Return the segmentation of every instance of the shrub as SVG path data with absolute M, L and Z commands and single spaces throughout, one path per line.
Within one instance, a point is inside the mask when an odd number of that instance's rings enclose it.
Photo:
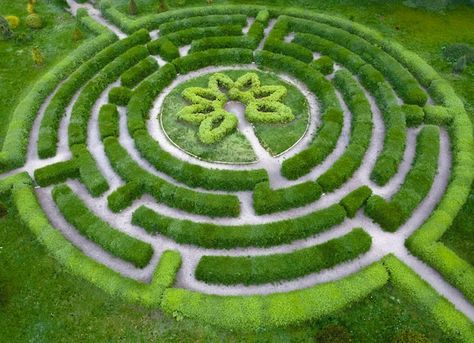
M 135 0 L 129 0 L 128 9 L 128 13 L 131 15 L 137 15 L 138 13 L 138 8 L 136 3 Z
M 324 75 L 328 75 L 333 73 L 334 71 L 334 63 L 332 59 L 330 57 L 326 56 L 321 56 L 321 57 L 311 62 L 311 66 L 320 72 Z
M 162 37 L 147 44 L 148 49 L 152 55 L 158 55 L 168 62 L 180 56 L 178 47 L 173 44 L 170 40 L 165 37 Z
M 159 0 L 159 5 L 157 9 L 158 12 L 161 13 L 165 12 L 169 10 L 168 4 L 167 4 L 166 0 Z
M 351 336 L 347 328 L 343 326 L 339 325 L 329 325 L 317 332 L 316 337 L 316 343 L 348 343 L 352 342 Z
M 95 197 L 99 196 L 108 190 L 109 186 L 106 180 L 99 169 L 93 157 L 88 150 L 86 145 L 75 145 L 70 147 L 77 164 L 79 168 L 79 174 L 81 182 L 85 185 L 91 195 Z
M 11 29 L 16 29 L 20 24 L 20 19 L 16 16 L 6 16 L 5 19 L 7 20 L 8 24 Z
M 349 261 L 368 251 L 371 245 L 371 237 L 361 229 L 355 229 L 341 237 L 335 238 L 321 244 L 293 251 L 289 253 L 283 253 L 255 256 L 204 256 L 200 259 L 195 272 L 196 279 L 212 284 L 234 285 L 238 284 L 253 285 L 294 279 L 335 266 L 340 263 Z
M 247 36 L 233 36 L 213 37 L 209 37 L 193 40 L 191 46 L 190 53 L 194 53 L 200 51 L 204 51 L 210 49 L 220 49 L 237 48 L 252 49 L 256 48 L 255 40 L 249 38 L 250 34 Z
M 13 33 L 10 27 L 10 25 L 6 18 L 5 18 L 2 16 L 0 16 L 0 33 L 3 39 L 10 39 L 13 35 Z
M 73 191 L 68 186 L 63 184 L 54 188 L 52 192 L 54 201 L 65 218 L 70 223 L 79 231 L 79 233 L 100 246 L 113 255 L 132 263 L 139 268 L 145 267 L 149 262 L 153 254 L 153 249 L 151 245 L 136 239 L 112 227 L 95 215 Z
M 41 29 L 43 26 L 43 21 L 41 17 L 37 14 L 36 13 L 32 13 L 27 16 L 25 20 L 25 24 L 30 28 L 35 29 Z
M 38 47 L 33 47 L 32 50 L 32 59 L 35 65 L 38 66 L 42 66 L 44 63 L 44 58 L 41 52 Z
M 121 84 L 125 87 L 133 88 L 139 83 L 146 77 L 156 71 L 159 67 L 156 61 L 153 57 L 149 56 L 138 63 L 122 74 L 121 79 Z
M 270 17 L 269 11 L 267 10 L 260 10 L 255 18 L 255 21 L 259 22 L 265 25 L 268 24 Z
M 245 26 L 247 23 L 247 16 L 239 14 L 232 15 L 215 15 L 197 16 L 174 21 L 170 21 L 160 25 L 160 35 L 165 36 L 172 33 L 183 30 L 202 27 L 222 26 L 229 25 L 234 25 Z
M 289 56 L 299 60 L 305 63 L 310 63 L 313 59 L 313 55 L 311 51 L 300 45 L 292 43 L 287 43 L 273 39 L 268 39 L 265 43 L 264 49 L 276 53 Z
M 396 334 L 393 338 L 391 342 L 394 343 L 429 343 L 431 342 L 426 336 L 421 333 L 414 331 L 409 330 L 405 330 Z
M 118 188 L 112 193 L 107 197 L 108 206 L 113 212 L 117 213 L 130 206 L 134 201 L 142 196 L 144 192 L 144 187 L 143 182 L 138 180 L 134 180 L 126 183 L 126 184 Z
M 367 186 L 362 186 L 351 192 L 338 203 L 345 208 L 348 218 L 353 218 L 358 210 L 363 207 L 367 200 L 372 194 L 372 190 Z
M 99 128 L 101 139 L 103 140 L 107 137 L 111 136 L 112 137 L 118 137 L 119 133 L 119 114 L 116 106 L 111 104 L 106 104 L 101 107 L 99 114 Z
M 227 249 L 239 247 L 268 247 L 291 242 L 298 239 L 303 239 L 324 231 L 335 225 L 340 224 L 345 218 L 346 213 L 342 206 L 336 204 L 324 209 L 316 211 L 302 217 L 263 224 L 232 226 L 226 226 L 208 223 L 202 223 L 166 217 L 161 215 L 146 207 L 142 206 L 133 213 L 132 223 L 142 227 L 151 234 L 158 233 L 168 237 L 179 243 L 201 246 L 206 248 Z
M 34 177 L 39 186 L 44 187 L 54 184 L 60 183 L 65 181 L 70 178 L 77 178 L 80 176 L 77 161 L 78 160 L 73 159 L 61 162 L 54 163 L 44 167 L 35 170 Z
M 431 105 L 427 105 L 423 108 L 425 116 L 425 121 L 427 124 L 431 124 L 438 125 L 438 126 L 450 124 L 452 121 L 452 116 L 446 107 L 440 106 Z
M 411 127 L 421 125 L 424 120 L 424 112 L 422 108 L 416 105 L 403 104 L 405 105 L 401 105 L 401 111 L 403 112 L 406 119 L 406 124 Z
M 168 39 L 174 44 L 178 46 L 182 46 L 187 44 L 191 44 L 193 40 L 209 37 L 232 36 L 242 36 L 242 25 L 222 25 L 224 26 L 201 27 L 182 30 L 171 33 L 163 37 Z
M 270 188 L 269 182 L 264 182 L 257 184 L 253 192 L 253 207 L 258 215 L 267 214 L 287 210 L 293 208 L 303 206 L 318 200 L 322 193 L 322 189 L 316 182 L 308 181 L 286 188 L 276 189 L 274 190 Z
M 129 88 L 125 87 L 115 87 L 110 90 L 110 91 L 108 95 L 108 99 L 110 103 L 115 104 L 119 106 L 126 106 L 128 103 L 131 97 L 132 92 Z
M 246 36 L 250 38 L 253 45 L 252 44 L 252 49 L 256 49 L 261 41 L 263 40 L 264 36 L 265 25 L 267 25 L 261 22 L 256 20 L 252 24 L 249 29 Z

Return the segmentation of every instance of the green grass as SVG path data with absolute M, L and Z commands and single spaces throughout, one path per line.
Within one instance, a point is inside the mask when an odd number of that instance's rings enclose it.
M 162 114 L 162 124 L 165 131 L 173 142 L 186 151 L 205 160 L 227 162 L 251 162 L 257 160 L 252 148 L 243 134 L 237 131 L 227 136 L 221 141 L 211 145 L 202 144 L 197 137 L 197 126 L 178 120 L 176 116 L 179 110 L 189 104 L 181 95 L 182 91 L 189 87 L 207 87 L 209 77 L 214 73 L 210 73 L 182 83 L 174 89 L 170 93 L 164 100 Z M 289 91 L 283 100 L 284 104 L 290 107 L 296 118 L 287 124 L 255 124 L 255 133 L 264 147 L 273 155 L 277 155 L 287 150 L 299 140 L 306 130 L 308 122 L 309 108 L 305 97 L 297 88 L 281 80 L 274 74 L 250 70 L 258 74 L 262 85 L 284 85 Z M 230 70 L 223 72 L 235 80 L 239 77 L 249 72 L 249 70 Z
M 325 319 L 303 326 L 253 333 L 229 332 L 208 326 L 203 326 L 188 320 L 177 321 L 156 310 L 150 310 L 126 303 L 110 296 L 84 280 L 65 272 L 55 260 L 46 254 L 43 248 L 29 231 L 15 220 L 15 215 L 11 214 L 6 218 L 0 220 L 0 259 L 2 263 L 0 270 L 0 342 L 69 342 L 73 341 L 88 342 L 174 342 L 178 343 L 197 342 L 314 342 L 316 333 L 327 325 L 336 324 L 347 327 L 354 342 L 375 343 L 388 342 L 396 332 L 409 329 L 421 332 L 429 338 L 432 343 L 449 342 L 431 318 L 426 316 L 425 312 L 414 304 L 405 295 L 388 285 L 373 293 L 367 298 Z
M 13 31 L 18 34 L 24 34 L 29 38 L 23 42 L 17 42 L 13 39 L 6 41 L 0 41 L 0 146 L 2 145 L 9 120 L 18 101 L 23 97 L 38 78 L 70 52 L 75 49 L 92 35 L 82 29 L 83 39 L 75 42 L 72 38 L 76 23 L 75 19 L 65 12 L 59 4 L 59 0 L 52 1 L 38 1 L 35 10 L 42 17 L 45 24 L 41 30 L 33 30 L 28 28 L 24 22 L 27 15 L 26 7 L 27 1 L 0 1 L 0 16 L 15 15 L 19 17 L 21 21 L 20 26 Z M 31 51 L 33 47 L 38 47 L 44 58 L 44 65 L 39 67 L 34 64 Z

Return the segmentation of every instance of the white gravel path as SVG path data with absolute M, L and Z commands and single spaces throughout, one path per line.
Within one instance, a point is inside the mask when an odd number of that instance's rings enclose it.
M 412 256 L 404 246 L 405 239 L 417 229 L 431 213 L 444 193 L 450 177 L 451 157 L 449 137 L 445 129 L 441 129 L 440 153 L 438 172 L 428 195 L 414 212 L 410 219 L 395 233 L 384 232 L 360 211 L 354 219 L 348 219 L 330 230 L 306 239 L 270 248 L 254 248 L 221 250 L 207 249 L 179 244 L 161 235 L 151 236 L 142 229 L 134 226 L 130 222 L 131 215 L 138 206 L 145 205 L 161 213 L 182 219 L 189 216 L 159 204 L 147 196 L 135 201 L 132 206 L 118 214 L 112 213 L 107 206 L 106 196 L 92 198 L 82 184 L 74 180 L 67 181 L 70 186 L 98 216 L 118 229 L 153 245 L 155 253 L 149 265 L 141 270 L 128 263 L 115 258 L 93 243 L 83 238 L 62 217 L 51 198 L 51 187 L 35 189 L 41 204 L 54 226 L 87 255 L 121 274 L 138 280 L 149 281 L 164 249 L 178 249 L 183 257 L 183 266 L 178 273 L 177 286 L 212 294 L 234 295 L 241 294 L 264 294 L 288 291 L 342 278 L 379 259 L 389 253 L 393 253 L 433 286 L 439 293 L 447 298 L 463 313 L 474 320 L 474 308 L 459 291 L 450 285 L 434 270 Z M 247 287 L 243 285 L 230 286 L 214 286 L 199 282 L 194 277 L 194 269 L 202 255 L 227 255 L 236 256 L 284 253 L 321 243 L 348 233 L 354 227 L 362 227 L 372 236 L 373 244 L 369 252 L 354 260 L 324 271 L 286 282 Z M 242 202 L 242 211 L 244 215 L 236 219 L 218 219 L 211 222 L 232 225 L 247 223 L 263 223 L 302 215 L 336 202 L 344 194 L 362 184 L 367 184 L 378 194 L 388 198 L 396 192 L 410 169 L 414 156 L 416 139 L 419 129 L 409 129 L 407 133 L 407 147 L 398 172 L 385 187 L 378 187 L 368 179 L 383 142 L 384 129 L 382 117 L 372 97 L 368 96 L 373 115 L 374 126 L 371 143 L 360 169 L 341 188 L 330 194 L 326 194 L 315 204 L 269 216 L 255 216 L 251 203 L 252 192 L 236 192 Z M 78 92 L 66 111 L 66 117 L 61 123 L 58 156 L 38 162 L 36 138 L 44 111 L 53 94 L 43 104 L 35 121 L 28 151 L 28 162 L 25 167 L 0 176 L 10 175 L 23 169 L 32 174 L 35 168 L 60 160 L 69 158 L 67 146 L 67 126 L 72 106 L 79 93 Z M 113 172 L 105 156 L 98 132 L 98 110 L 105 101 L 107 93 L 115 83 L 104 92 L 94 106 L 89 127 L 88 147 L 96 159 L 101 170 L 114 188 L 121 184 L 120 178 Z M 307 177 L 314 179 L 330 166 L 346 147 L 350 130 L 350 114 L 342 100 L 344 112 L 344 128 L 335 151 Z M 95 20 L 108 27 L 123 39 L 123 33 L 104 20 L 98 11 L 89 4 L 80 5 L 71 0 L 67 0 L 73 14 L 81 7 L 86 7 Z M 120 107 L 121 142 L 133 158 L 140 159 L 126 130 L 125 109 Z M 160 105 L 158 99 L 148 125 L 150 132 L 163 146 L 167 139 L 158 135 L 160 123 L 156 119 Z M 209 167 L 218 167 L 222 169 L 246 169 L 250 166 L 214 164 L 198 160 L 199 164 Z M 282 187 L 292 184 L 271 174 L 272 187 Z M 196 163 L 187 153 L 173 149 L 173 153 L 179 158 Z M 315 120 L 305 136 L 311 139 L 319 123 Z M 242 108 L 234 104 L 230 104 L 233 113 L 242 116 Z M 311 117 L 319 117 L 317 103 L 311 112 Z M 156 174 L 154 168 L 141 160 L 140 164 Z M 276 21 L 272 20 L 265 32 L 266 38 Z M 191 216 L 193 220 L 206 222 L 209 218 Z M 214 71 L 214 67 L 199 71 L 197 75 Z M 248 129 L 244 120 L 240 120 L 243 129 Z M 308 140 L 301 144 L 300 149 L 308 144 Z M 260 151 L 259 157 L 269 153 Z M 253 144 L 257 144 L 256 137 L 251 140 Z M 256 168 L 257 162 L 249 168 Z M 264 39 L 259 48 L 263 47 Z

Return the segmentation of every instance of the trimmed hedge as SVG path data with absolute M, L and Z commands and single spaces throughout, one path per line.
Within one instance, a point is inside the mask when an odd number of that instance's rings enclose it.
M 432 124 L 440 126 L 443 125 L 447 125 L 451 123 L 453 118 L 452 114 L 450 112 L 447 108 L 442 106 L 427 105 L 423 108 L 425 119 L 426 124 Z
M 281 253 L 268 255 L 250 256 L 202 256 L 195 270 L 196 279 L 211 284 L 235 285 L 236 284 L 253 285 L 294 279 L 332 267 L 344 262 L 350 261 L 369 250 L 371 246 L 371 237 L 362 229 L 356 228 L 346 235 L 330 240 L 321 244 L 293 251 L 289 253 Z
M 342 206 L 336 204 L 329 207 L 298 218 L 290 219 L 264 224 L 229 226 L 225 226 L 208 223 L 202 223 L 172 218 L 161 215 L 144 206 L 139 207 L 133 214 L 132 223 L 142 227 L 151 234 L 158 233 L 171 238 L 178 243 L 195 245 L 207 248 L 226 249 L 241 247 L 268 247 L 291 242 L 298 239 L 303 239 L 324 231 L 344 221 L 346 214 Z
M 229 329 L 250 330 L 259 330 L 267 328 L 301 324 L 307 321 L 320 319 L 340 310 L 352 303 L 362 299 L 388 282 L 389 275 L 381 263 L 375 263 L 345 278 L 331 282 L 320 284 L 304 289 L 289 292 L 264 295 L 238 296 L 227 296 L 211 295 L 179 288 L 169 288 L 164 293 L 162 301 L 162 308 L 168 313 L 198 320 L 203 323 L 215 325 Z
M 121 83 L 124 87 L 133 88 L 149 75 L 156 71 L 159 67 L 157 62 L 153 57 L 149 56 L 136 64 L 136 65 L 132 67 L 121 75 Z
M 277 39 L 267 39 L 265 43 L 264 49 L 275 53 L 284 55 L 292 57 L 305 63 L 310 63 L 313 59 L 313 55 L 311 51 L 304 47 L 300 45 L 292 43 L 288 43 L 276 40 Z
M 208 49 L 210 50 L 198 52 L 173 60 L 172 63 L 180 74 L 184 74 L 210 65 L 223 65 L 246 64 L 252 63 L 254 59 L 252 50 L 248 49 Z
M 171 61 L 176 58 L 180 57 L 179 48 L 171 42 L 167 37 L 163 37 L 156 40 L 154 40 L 147 44 L 147 47 L 151 55 L 158 55 L 167 61 Z
M 167 39 L 175 45 L 178 46 L 183 46 L 189 44 L 191 44 L 193 40 L 203 38 L 209 37 L 232 36 L 242 36 L 242 31 L 243 27 L 240 25 L 225 25 L 221 26 L 217 26 L 198 28 L 193 28 L 177 31 L 162 37 Z
M 358 210 L 365 205 L 366 202 L 372 194 L 372 190 L 367 186 L 361 186 L 348 194 L 338 203 L 345 208 L 348 218 L 353 218 Z
M 401 105 L 401 110 L 404 114 L 406 121 L 407 126 L 413 127 L 421 125 L 423 123 L 425 114 L 424 113 L 423 109 L 417 105 L 413 105 L 403 104 L 405 105 Z
M 168 175 L 192 188 L 199 187 L 210 190 L 238 191 L 253 190 L 258 183 L 268 180 L 267 172 L 263 169 L 246 170 L 209 169 L 180 160 L 161 148 L 158 142 L 153 139 L 146 130 L 136 130 L 133 137 L 136 147 L 140 154 L 158 170 Z
M 111 89 L 108 95 L 108 99 L 110 103 L 115 104 L 119 106 L 126 106 L 128 103 L 131 97 L 132 93 L 131 89 L 121 86 L 119 87 L 115 87 Z
M 111 83 L 120 77 L 120 75 L 138 62 L 149 55 L 148 50 L 143 46 L 137 46 L 130 49 L 103 68 L 96 76 L 87 83 L 79 96 L 72 109 L 71 118 L 68 129 L 69 145 L 80 144 L 85 144 L 87 140 L 87 132 L 88 122 L 90 118 L 92 107 L 100 95 L 107 87 Z M 140 31 L 134 35 L 141 34 L 136 37 L 137 44 L 145 41 L 149 39 L 148 33 Z
M 165 204 L 168 206 L 186 211 L 186 212 L 214 217 L 237 217 L 240 212 L 240 203 L 238 198 L 234 195 L 224 195 L 200 192 L 190 189 L 174 185 L 142 169 L 128 154 L 115 137 L 108 137 L 103 141 L 106 154 L 114 170 L 127 182 L 138 181 L 141 185 L 140 195 L 146 193 L 154 197 L 157 201 Z M 117 208 L 123 208 L 123 205 L 116 204 Z M 128 205 L 128 198 L 124 198 Z
M 101 140 L 103 140 L 108 137 L 119 137 L 119 114 L 116 106 L 112 104 L 105 104 L 100 108 L 98 123 L 99 121 L 99 128 Z
M 112 227 L 95 215 L 73 191 L 67 185 L 63 184 L 55 187 L 52 192 L 53 198 L 59 209 L 67 221 L 77 229 L 79 233 L 95 243 L 111 254 L 133 264 L 139 268 L 145 267 L 149 262 L 153 254 L 153 249 L 151 245 L 130 236 Z
M 181 30 L 197 28 L 202 27 L 223 26 L 228 25 L 236 25 L 245 26 L 247 23 L 247 16 L 240 14 L 233 14 L 231 15 L 228 14 L 224 15 L 213 15 L 199 16 L 191 17 L 179 20 L 171 21 L 162 24 L 159 28 L 161 36 L 165 36 Z
M 54 184 L 60 183 L 65 181 L 70 178 L 79 178 L 80 174 L 76 158 L 71 160 L 63 161 L 55 163 L 49 165 L 35 170 L 34 173 L 34 177 L 36 181 L 39 186 L 44 187 Z
M 311 171 L 316 166 L 324 160 L 334 149 L 342 130 L 343 120 L 343 111 L 337 108 L 330 108 L 322 115 L 322 125 L 318 130 L 315 138 L 308 148 L 283 161 L 281 172 L 284 177 L 291 180 L 295 180 Z
M 347 105 L 351 111 L 352 117 L 351 134 L 350 141 L 343 154 L 333 163 L 331 167 L 316 180 L 325 192 L 330 192 L 338 188 L 351 177 L 361 164 L 370 142 L 372 134 L 372 113 L 370 105 L 364 93 L 349 71 L 343 69 L 336 72 L 334 80 L 336 87 L 340 90 Z
M 25 226 L 36 236 L 40 243 L 44 245 L 48 252 L 70 272 L 91 282 L 111 295 L 120 297 L 128 301 L 151 307 L 159 306 L 163 291 L 173 284 L 177 272 L 181 264 L 180 254 L 176 251 L 165 251 L 161 257 L 150 284 L 145 284 L 123 276 L 100 263 L 87 256 L 64 237 L 60 231 L 52 227 L 39 204 L 34 191 L 31 180 L 26 172 L 0 181 L 0 192 L 6 192 L 10 193 L 20 219 Z
M 16 107 L 13 113 L 6 132 L 0 156 L 0 170 L 4 171 L 22 166 L 25 162 L 29 137 L 33 122 L 41 106 L 47 98 L 55 89 L 62 80 L 69 76 L 86 60 L 90 59 L 100 51 L 109 45 L 117 39 L 114 35 L 102 26 L 94 29 L 99 36 L 83 44 L 77 49 L 63 59 L 48 72 L 43 75 L 34 85 L 28 93 L 19 103 Z M 93 20 L 88 17 L 84 17 L 79 20 L 84 23 Z
M 330 57 L 326 56 L 322 56 L 317 59 L 311 62 L 310 66 L 314 68 L 320 72 L 324 75 L 328 75 L 333 73 L 334 71 L 334 62 Z
M 231 36 L 211 37 L 207 37 L 195 40 L 192 41 L 191 45 L 190 54 L 201 51 L 205 51 L 211 49 L 227 49 L 232 48 L 255 49 L 258 44 L 258 38 L 250 37 L 250 33 L 246 36 Z M 252 34 L 256 34 L 254 31 Z
M 377 195 L 372 196 L 367 202 L 365 209 L 366 214 L 381 226 L 385 230 L 393 232 L 409 218 L 412 213 L 419 204 L 426 196 L 431 188 L 435 176 L 437 171 L 439 151 L 439 127 L 427 125 L 421 130 L 417 138 L 416 155 L 412 168 L 407 175 L 402 186 L 389 202 Z
M 268 181 L 256 185 L 253 192 L 253 207 L 258 215 L 266 214 L 283 211 L 289 209 L 306 205 L 315 201 L 320 198 L 322 191 L 321 187 L 316 182 L 308 181 L 287 188 L 275 189 L 271 189 Z
M 38 145 L 38 153 L 41 158 L 53 157 L 56 154 L 60 121 L 65 114 L 65 110 L 78 90 L 107 65 L 119 56 L 129 49 L 149 39 L 147 31 L 140 31 L 135 34 L 127 38 L 117 42 L 97 53 L 93 57 L 88 59 L 83 65 L 70 75 L 53 96 L 45 111 L 44 116 L 39 130 Z

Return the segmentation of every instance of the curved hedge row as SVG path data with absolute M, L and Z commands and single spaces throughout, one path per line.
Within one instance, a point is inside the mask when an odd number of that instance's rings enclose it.
M 171 33 L 159 39 L 167 38 L 173 45 L 177 46 L 182 46 L 186 45 L 191 44 L 193 40 L 208 37 L 233 36 L 242 36 L 242 32 L 243 26 L 239 25 L 224 25 L 220 26 L 214 26 L 198 28 L 193 28 L 181 30 Z
M 268 247 L 287 243 L 299 239 L 303 239 L 324 231 L 344 221 L 346 214 L 342 206 L 336 204 L 326 208 L 295 219 L 290 219 L 264 224 L 252 224 L 233 226 L 225 226 L 208 223 L 202 223 L 166 217 L 144 206 L 139 207 L 133 214 L 132 223 L 142 227 L 151 234 L 158 233 L 166 236 L 181 244 L 190 244 L 208 248 L 225 249 L 240 247 Z
M 217 26 L 234 25 L 245 26 L 247 23 L 247 16 L 242 14 L 219 14 L 215 15 L 195 16 L 183 19 L 171 21 L 162 24 L 159 28 L 161 36 L 165 36 L 181 30 L 196 28 Z
M 0 155 L 0 170 L 6 171 L 21 166 L 25 163 L 29 136 L 33 123 L 42 104 L 53 91 L 57 88 L 58 84 L 78 68 L 84 61 L 89 59 L 105 48 L 117 39 L 115 35 L 103 27 L 91 26 L 91 28 L 98 31 L 99 36 L 85 43 L 62 60 L 48 72 L 44 74 L 17 106 L 9 123 Z M 80 22 L 89 27 L 89 17 L 81 17 Z
M 146 41 L 148 34 L 145 30 L 141 30 L 134 35 L 113 44 L 102 50 L 89 59 L 67 78 L 52 98 L 45 111 L 43 119 L 39 130 L 38 145 L 38 155 L 42 158 L 53 157 L 56 153 L 57 147 L 59 126 L 61 119 L 65 114 L 65 109 L 71 101 L 75 93 L 95 75 L 103 68 L 125 52 L 131 48 Z
M 100 246 L 113 255 L 126 261 L 133 263 L 136 267 L 141 268 L 145 267 L 149 262 L 153 254 L 153 249 L 151 245 L 130 236 L 112 227 L 95 215 L 73 191 L 67 185 L 63 184 L 55 187 L 52 191 L 53 198 L 60 211 L 68 222 L 74 226 L 79 232 L 79 233 Z
M 397 193 L 388 201 L 377 195 L 372 196 L 367 202 L 365 209 L 366 214 L 381 226 L 385 230 L 390 231 L 394 231 L 407 220 L 415 209 L 427 195 L 430 190 L 438 168 L 439 146 L 439 128 L 435 126 L 425 126 L 420 132 L 417 137 L 416 156 L 412 166 L 403 183 Z
M 372 122 L 372 113 L 370 105 L 362 89 L 347 70 L 343 69 L 336 72 L 334 80 L 334 83 L 341 92 L 346 103 L 352 113 L 351 122 L 351 135 L 349 143 L 344 152 L 332 165 L 329 169 L 316 180 L 325 192 L 330 192 L 340 187 L 343 183 L 347 181 L 360 166 L 365 155 L 371 140 L 373 123 Z
M 287 253 L 253 256 L 203 256 L 196 267 L 195 274 L 197 279 L 210 284 L 216 284 L 233 285 L 237 284 L 252 285 L 293 279 L 333 267 L 343 262 L 349 261 L 368 251 L 371 246 L 371 237 L 363 229 L 357 228 L 343 236 L 332 239 L 321 244 L 297 250 Z
M 134 66 L 133 66 L 122 74 L 120 80 L 122 86 L 130 88 L 134 88 L 136 86 L 144 79 L 148 76 L 153 73 L 159 68 L 158 64 L 154 58 L 149 56 L 139 62 Z

